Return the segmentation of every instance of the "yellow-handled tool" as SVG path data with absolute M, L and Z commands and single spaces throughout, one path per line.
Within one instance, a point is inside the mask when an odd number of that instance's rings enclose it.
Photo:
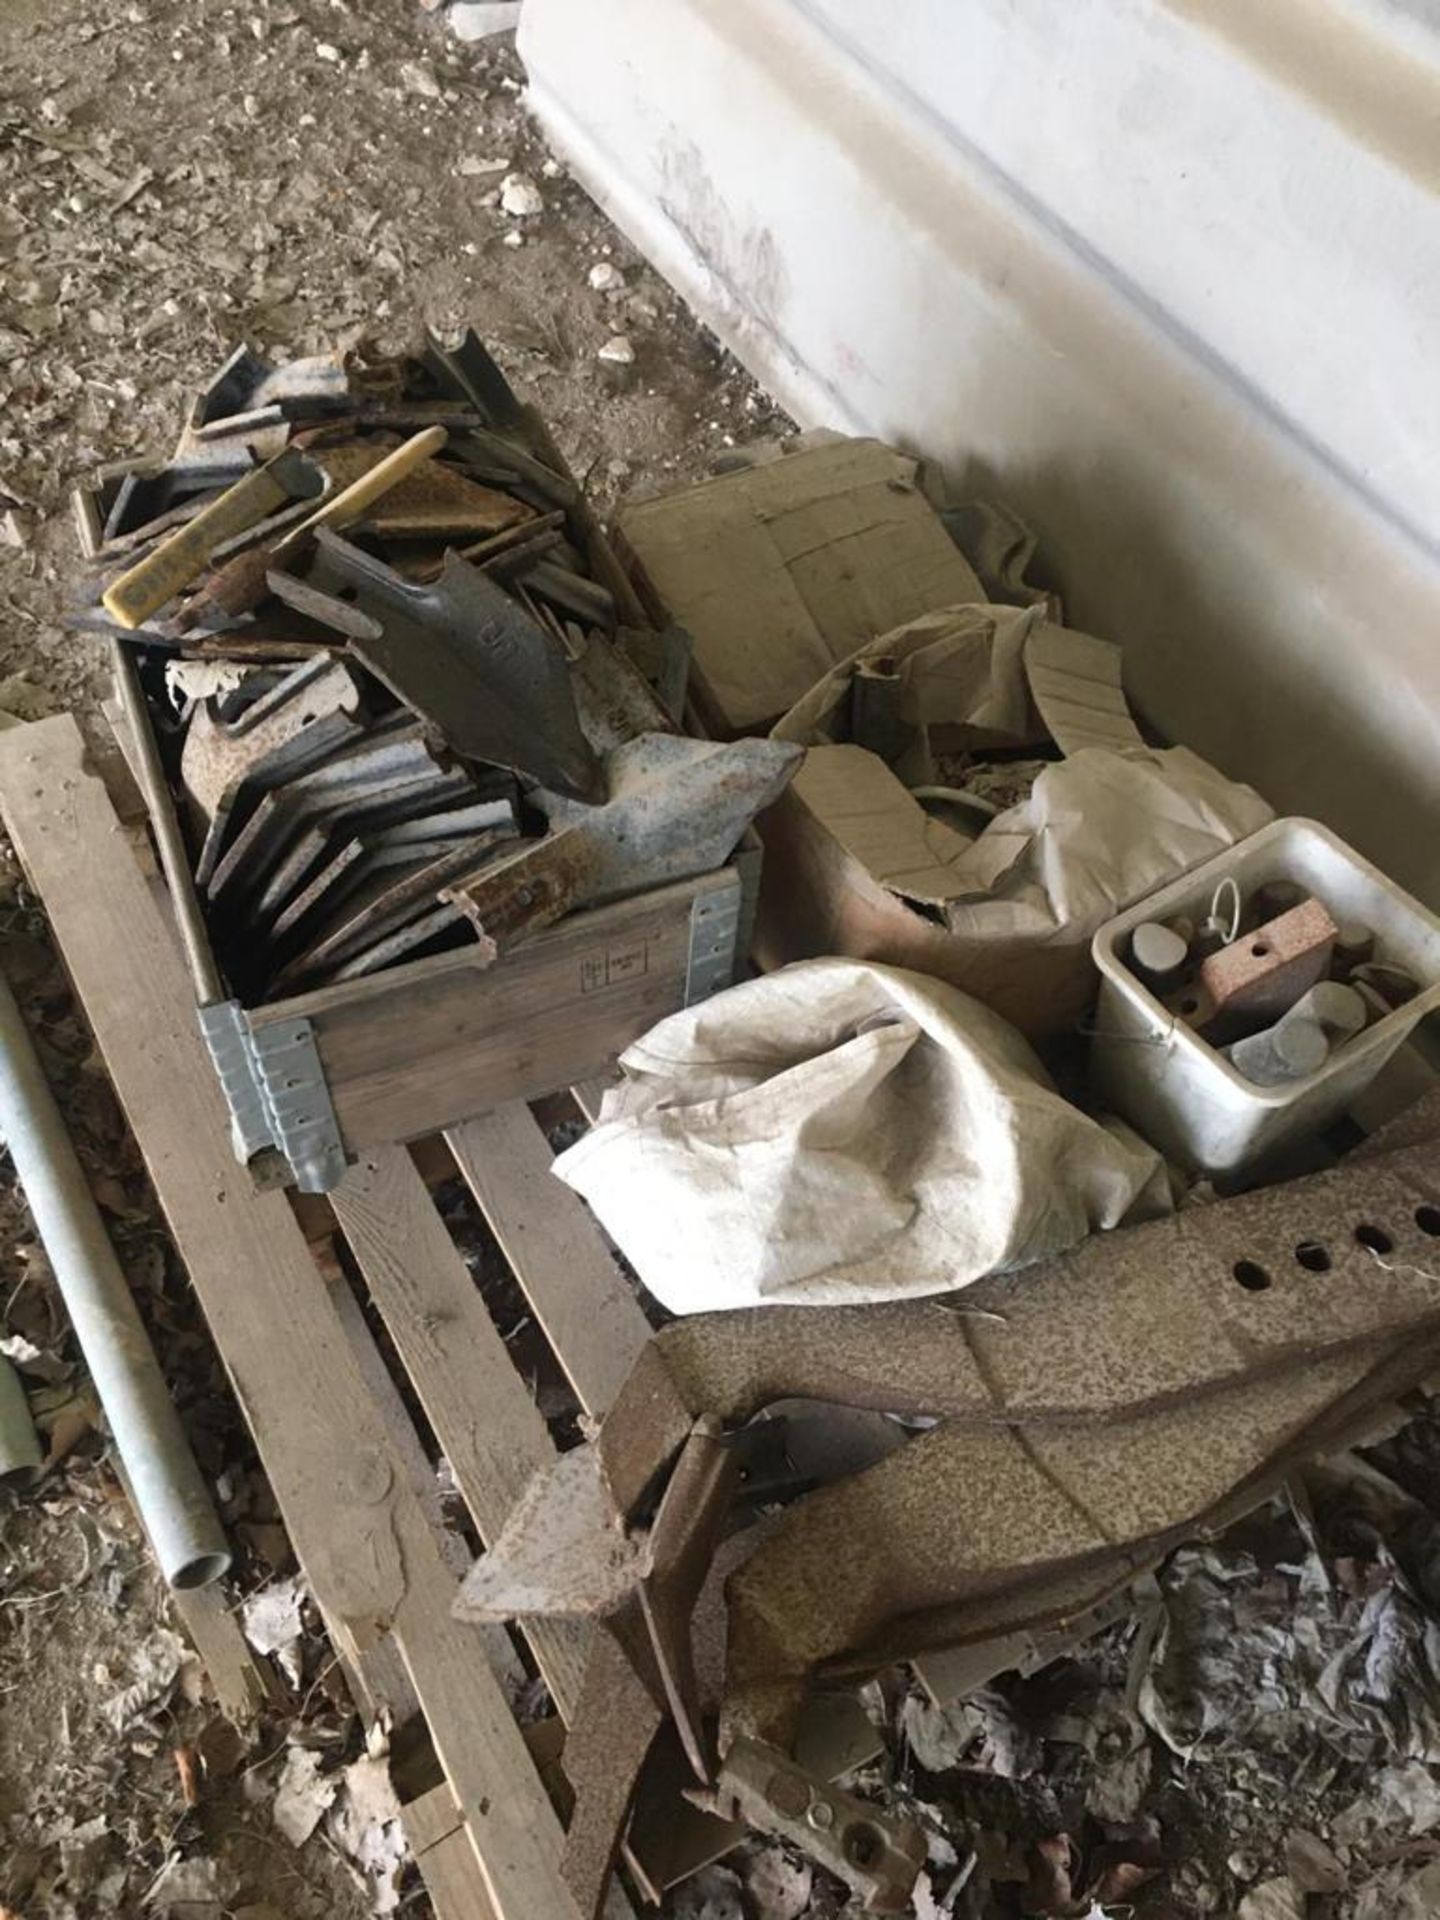
M 102 595 L 103 606 L 122 627 L 133 631 L 203 572 L 217 546 L 243 534 L 291 502 L 319 497 L 328 483 L 322 470 L 297 450 L 287 450 L 239 480 L 188 523 L 174 531 L 151 552 L 115 580 Z
M 341 527 L 361 517 L 365 510 L 426 459 L 439 452 L 446 444 L 447 434 L 443 426 L 431 426 L 414 435 L 353 482 L 325 502 L 290 532 L 271 550 L 271 566 L 282 564 L 287 555 L 322 527 Z
M 267 575 L 276 568 L 283 569 L 297 552 L 307 546 L 320 526 L 340 527 L 361 517 L 369 506 L 447 442 L 444 428 L 432 427 L 419 432 L 346 487 L 324 501 L 320 508 L 274 543 L 237 554 L 216 571 L 186 610 L 187 619 L 218 612 L 231 616 L 257 607 L 269 594 Z

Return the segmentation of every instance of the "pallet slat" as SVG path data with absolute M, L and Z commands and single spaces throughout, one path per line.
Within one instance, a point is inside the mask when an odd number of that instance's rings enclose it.
M 559 1089 L 582 1075 L 602 1072 L 620 1049 L 685 1001 L 690 976 L 693 909 L 739 900 L 740 880 L 731 868 L 571 916 L 521 944 L 486 970 L 475 947 L 454 950 L 254 1010 L 251 1023 L 258 1029 L 302 1015 L 309 1021 L 347 1151 L 420 1137 L 486 1107 Z
M 546 1136 L 527 1107 L 516 1102 L 447 1130 L 445 1137 L 461 1173 L 527 1295 L 539 1321 L 587 1415 L 600 1418 L 609 1408 L 649 1337 L 651 1330 L 637 1299 L 615 1261 L 594 1218 L 577 1195 L 549 1171 L 554 1157 Z
M 341 1227 L 484 1541 L 492 1541 L 533 1474 L 553 1458 L 554 1450 L 545 1423 L 522 1381 L 480 1295 L 408 1153 L 402 1147 L 371 1151 L 330 1196 Z M 568 1718 L 579 1692 L 589 1636 L 575 1622 L 535 1622 L 527 1634 L 556 1706 Z
M 443 1783 L 403 1807 L 404 1826 L 438 1920 L 498 1920 L 497 1911 L 477 1876 L 477 1870 L 461 1815 L 450 1787 Z
M 417 1497 L 446 1562 L 458 1580 L 468 1571 L 469 1557 L 462 1541 L 444 1527 L 438 1483 L 395 1383 L 391 1377 L 359 1303 L 342 1277 L 332 1277 L 328 1289 L 360 1368 L 389 1431 L 398 1456 L 404 1461 Z M 422 1709 L 394 1644 L 388 1637 L 373 1645 L 359 1647 L 343 1621 L 327 1621 L 330 1638 L 342 1655 L 353 1695 L 374 1715 L 386 1710 L 400 1726 Z M 508 1690 L 523 1684 L 524 1668 L 503 1626 L 495 1622 L 476 1625 L 492 1670 Z
M 451 1619 L 455 1584 L 283 1192 L 259 1193 L 231 1157 L 228 1116 L 188 1004 L 188 981 L 175 937 L 142 875 L 73 719 L 63 715 L 0 736 L 0 811 L 37 890 L 252 1431 L 308 1579 L 326 1613 L 345 1620 L 361 1646 L 391 1632 L 415 1687 L 499 1920 L 574 1917 L 575 1905 L 559 1876 L 561 1828 L 474 1631 Z

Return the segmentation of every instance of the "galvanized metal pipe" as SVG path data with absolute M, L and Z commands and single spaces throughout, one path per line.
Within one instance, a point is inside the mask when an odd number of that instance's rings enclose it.
M 10 987 L 0 975 L 0 1128 L 55 1275 L 161 1571 L 171 1586 L 183 1589 L 205 1586 L 229 1569 L 230 1555 L 223 1531 L 176 1413 L 134 1301 Z

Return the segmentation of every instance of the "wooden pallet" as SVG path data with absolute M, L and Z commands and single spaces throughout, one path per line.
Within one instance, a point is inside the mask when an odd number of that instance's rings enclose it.
M 519 1658 L 507 1633 L 460 1624 L 450 1617 L 466 1551 L 440 1519 L 433 1461 L 392 1368 L 396 1362 L 447 1460 L 481 1540 L 492 1537 L 532 1472 L 554 1454 L 550 1434 L 408 1148 L 373 1146 L 332 1197 L 299 1215 L 285 1192 L 259 1192 L 231 1154 L 227 1114 L 194 1019 L 188 979 L 162 890 L 68 715 L 0 735 L 0 813 L 42 904 L 248 1422 L 298 1556 L 365 1713 L 428 1737 L 439 1769 L 405 1807 L 409 1833 L 441 1920 L 573 1920 L 576 1908 L 558 1873 L 563 1831 L 550 1791 L 562 1723 L 521 1729 L 508 1701 Z M 581 1409 L 592 1417 L 605 1411 L 649 1333 L 644 1314 L 585 1206 L 549 1174 L 550 1145 L 529 1108 L 514 1104 L 450 1128 L 443 1148 L 499 1242 Z M 585 1634 L 566 1623 L 537 1624 L 528 1645 L 563 1722 L 579 1696 Z M 350 1260 L 317 1259 L 313 1243 L 334 1228 Z M 367 1307 L 380 1317 L 389 1343 L 376 1339 Z M 211 1602 L 200 1619 L 224 1639 Z

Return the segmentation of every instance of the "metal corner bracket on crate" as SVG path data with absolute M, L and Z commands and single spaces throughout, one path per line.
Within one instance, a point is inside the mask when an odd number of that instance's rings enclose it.
M 309 1019 L 298 1017 L 254 1029 L 239 1002 L 232 999 L 198 1009 L 199 1024 L 229 1108 L 236 1154 L 245 1164 L 271 1149 L 282 1157 L 301 1192 L 322 1193 L 337 1186 L 347 1170 L 345 1150 Z
M 742 885 L 738 885 L 695 896 L 691 909 L 685 1005 L 690 1006 L 732 983 L 735 977 L 742 906 Z

